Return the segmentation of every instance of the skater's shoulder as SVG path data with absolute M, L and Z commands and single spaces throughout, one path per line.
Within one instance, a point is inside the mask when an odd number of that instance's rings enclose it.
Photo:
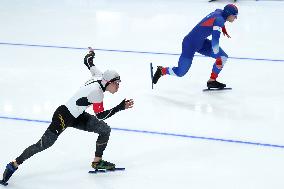
M 216 16 L 215 20 L 214 25 L 220 26 L 224 26 L 225 22 L 225 19 L 221 16 Z
M 222 9 L 216 9 L 212 14 L 213 17 L 215 17 L 215 23 L 220 23 L 224 24 L 225 22 L 225 20 L 223 16 L 222 17 L 223 11 Z
M 93 90 L 88 96 L 88 100 L 89 98 L 90 102 L 94 103 L 95 102 L 102 102 L 104 98 L 104 94 L 102 90 L 98 89 L 99 90 Z

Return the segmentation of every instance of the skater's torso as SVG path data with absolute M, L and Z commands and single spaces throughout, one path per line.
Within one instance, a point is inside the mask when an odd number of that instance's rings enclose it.
M 104 95 L 103 86 L 94 78 L 93 78 L 88 81 L 69 99 L 65 105 L 73 116 L 76 118 L 85 111 L 88 107 L 94 103 L 100 103 L 103 101 Z
M 211 35 L 212 35 L 213 31 L 217 29 L 221 32 L 222 27 L 224 26 L 225 20 L 222 15 L 222 10 L 220 9 L 216 9 L 216 10 L 208 15 L 197 24 L 187 36 L 185 36 L 184 41 L 184 43 L 189 43 L 192 45 L 197 47 L 202 45 L 205 39 Z
M 88 81 L 69 99 L 65 105 L 62 105 L 57 108 L 53 115 L 51 124 L 50 125 L 48 129 L 52 132 L 58 136 L 68 127 L 78 127 L 78 123 L 85 119 L 87 113 L 85 111 L 88 107 L 94 103 L 101 103 L 103 102 L 104 94 L 103 86 L 101 84 L 95 77 L 93 77 Z

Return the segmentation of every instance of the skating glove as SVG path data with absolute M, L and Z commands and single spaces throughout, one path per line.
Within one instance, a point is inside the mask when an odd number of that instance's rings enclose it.
M 88 67 L 89 71 L 91 67 L 94 66 L 93 60 L 95 57 L 95 52 L 93 51 L 89 51 L 89 52 L 84 58 L 84 64 Z

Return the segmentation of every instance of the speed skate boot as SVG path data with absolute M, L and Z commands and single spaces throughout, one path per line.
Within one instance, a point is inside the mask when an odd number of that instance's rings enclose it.
M 96 170 L 100 170 L 103 169 L 107 170 L 111 170 L 115 169 L 115 164 L 102 160 L 101 160 L 97 162 L 92 162 L 91 166 Z
M 162 76 L 166 74 L 165 72 L 166 72 L 165 68 L 161 67 L 163 66 L 158 66 L 156 71 L 153 77 L 153 84 L 156 84 L 160 78 Z
M 3 180 L 0 180 L 0 183 L 4 185 L 8 185 L 7 181 L 9 180 L 12 175 L 18 168 L 15 166 L 13 162 L 9 162 L 11 163 L 7 164 L 6 168 L 3 174 Z
M 211 81 L 208 81 L 207 84 L 208 89 L 212 89 L 210 88 L 217 89 L 222 89 L 226 87 L 226 84 L 221 83 L 215 80 Z

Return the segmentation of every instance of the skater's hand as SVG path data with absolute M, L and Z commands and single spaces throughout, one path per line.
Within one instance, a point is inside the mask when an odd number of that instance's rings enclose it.
M 132 108 L 134 104 L 134 100 L 132 99 L 128 99 L 130 100 L 126 100 L 125 103 L 125 109 Z
M 116 107 L 120 110 L 124 110 L 130 108 L 132 108 L 134 104 L 134 103 L 133 99 L 127 100 L 125 99 Z
M 227 38 L 231 38 L 232 37 L 228 34 L 226 29 L 224 25 L 222 28 L 222 31 L 223 35 L 229 37 Z
M 95 54 L 94 49 L 93 50 L 90 46 L 89 48 L 88 46 L 89 52 L 84 58 L 84 63 L 88 68 L 90 71 L 90 68 L 94 66 L 93 59 L 95 58 Z
M 94 49 L 92 47 L 88 47 L 89 51 L 89 55 L 93 57 L 94 59 L 95 54 Z
M 225 37 L 226 36 L 227 38 L 231 38 L 231 36 L 229 34 L 223 33 Z

